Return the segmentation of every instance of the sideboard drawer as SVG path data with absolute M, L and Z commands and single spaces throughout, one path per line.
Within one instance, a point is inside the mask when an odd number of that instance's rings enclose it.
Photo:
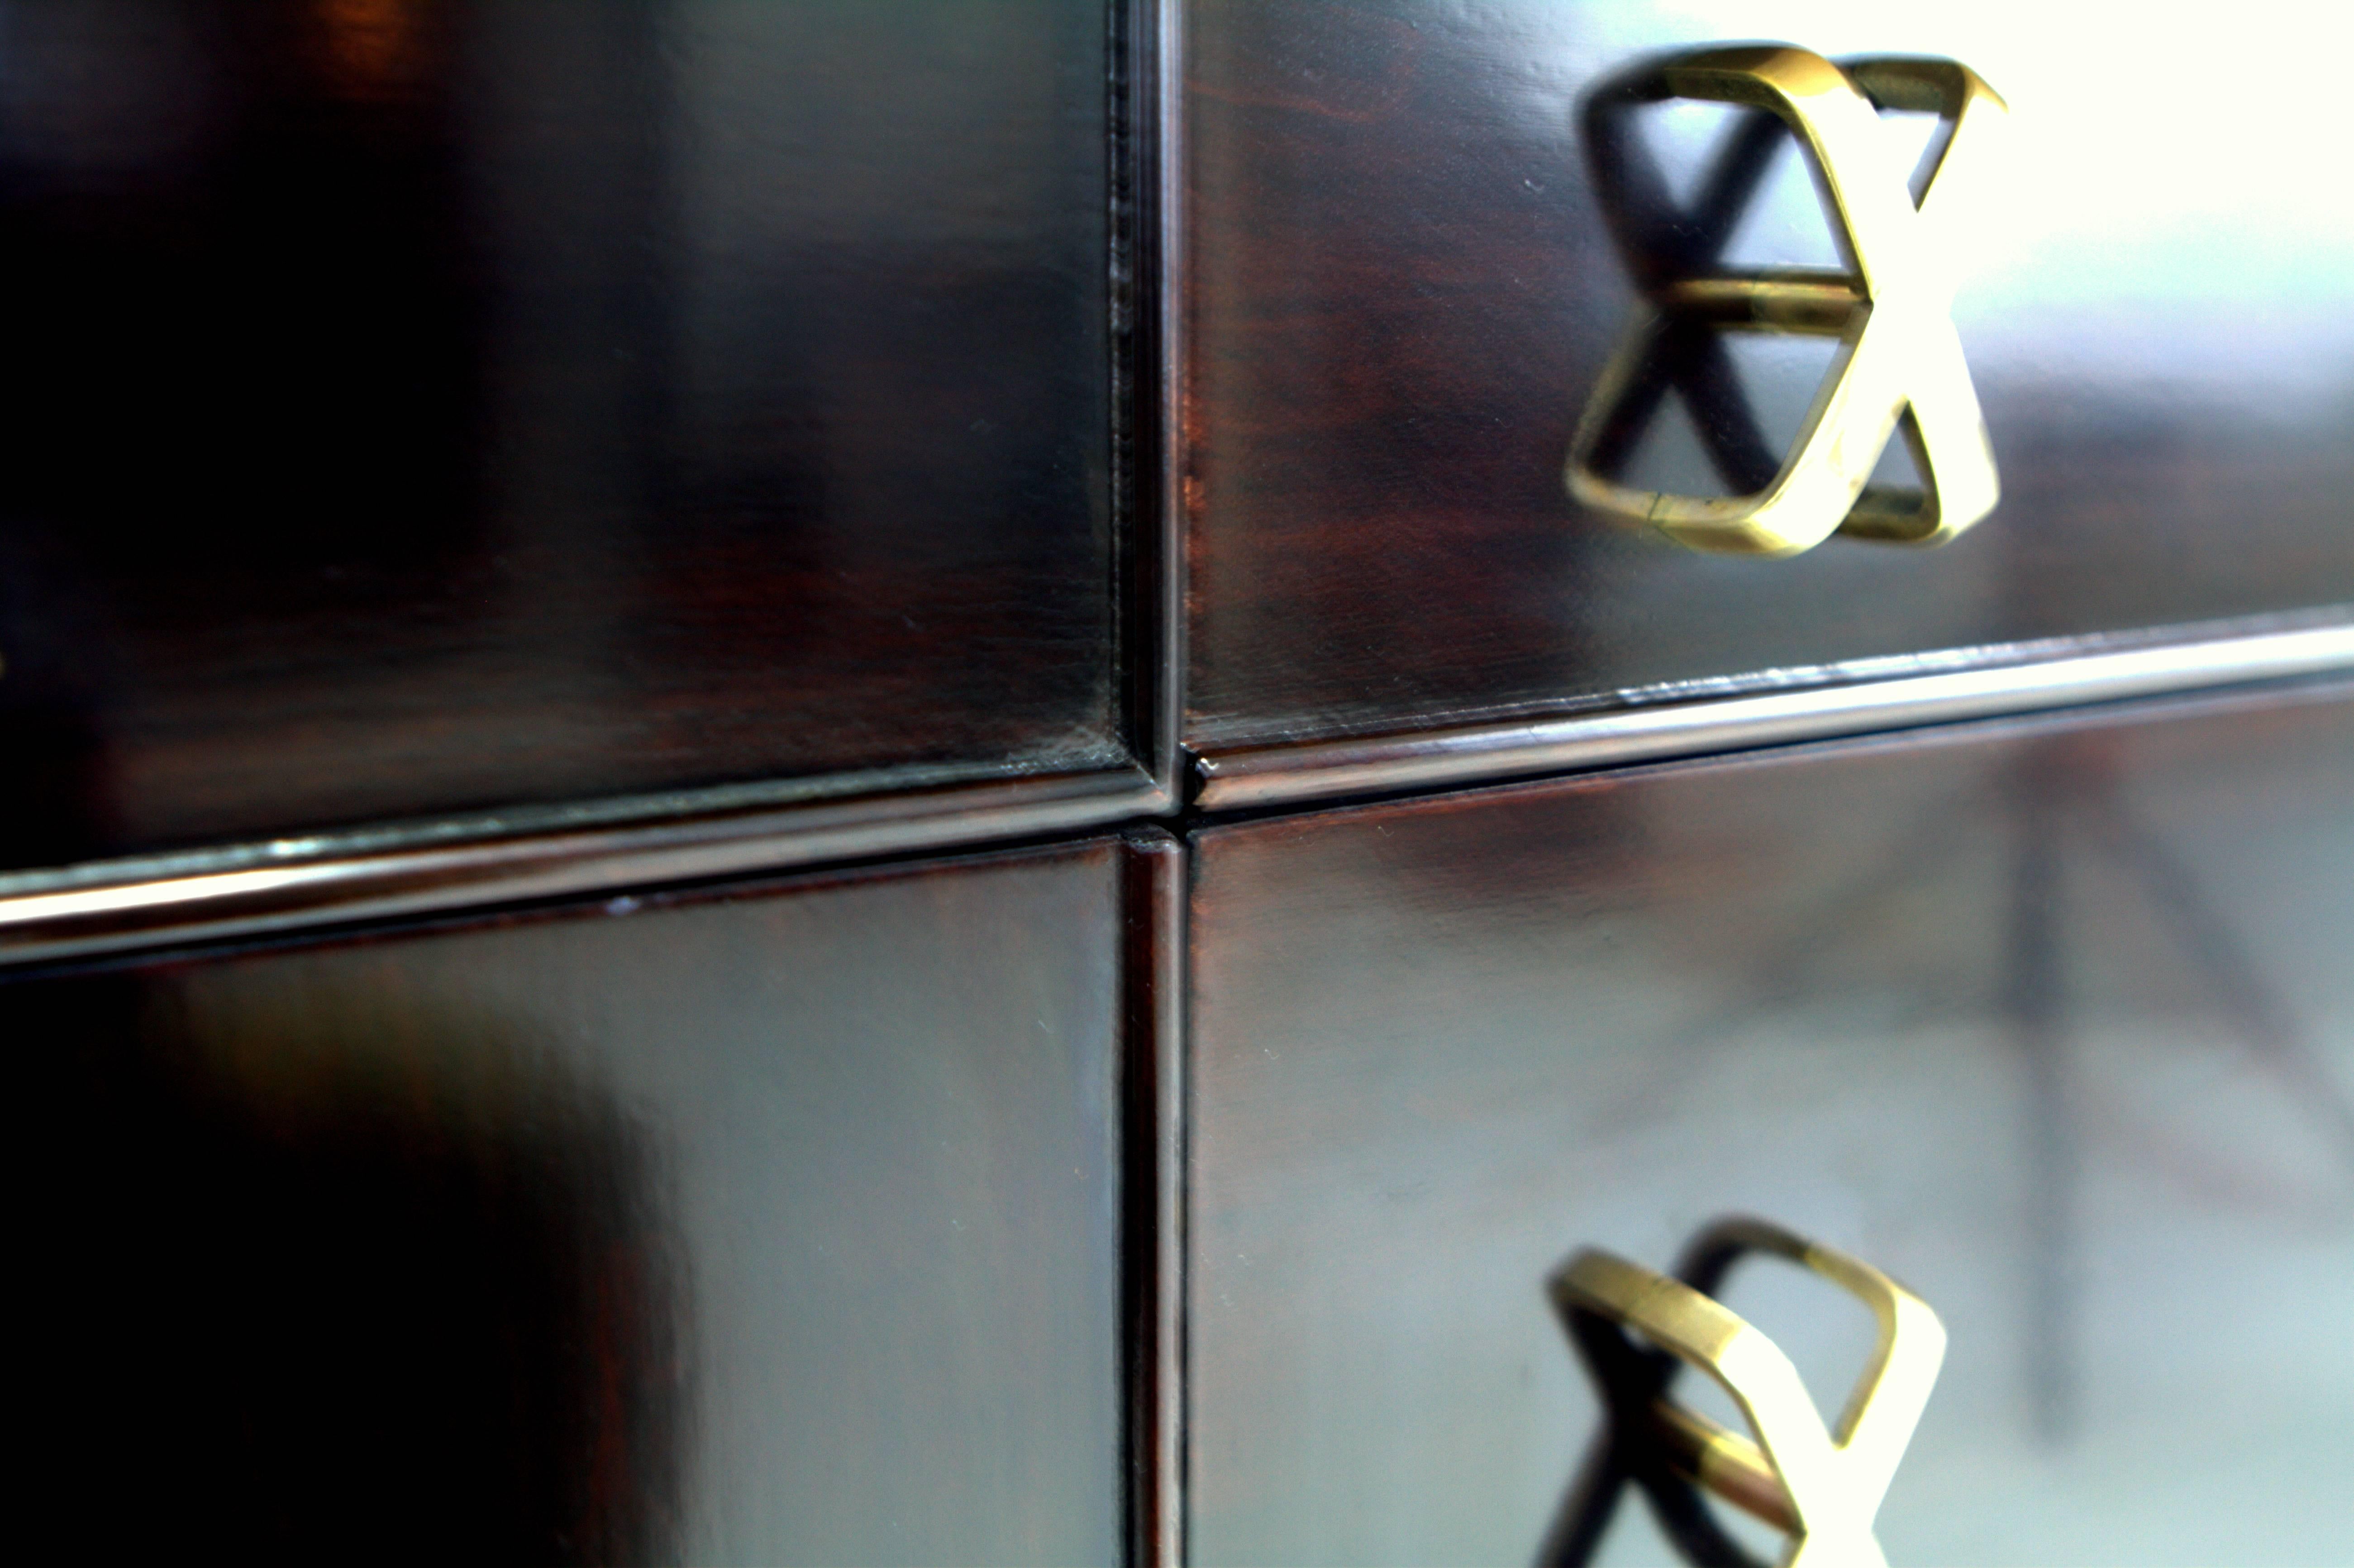
M 2023 640 L 2262 614 L 2354 599 L 2354 214 L 2312 193 L 2335 187 L 2338 130 L 2325 99 L 2281 84 L 2281 59 L 2343 57 L 2354 37 L 2327 7 L 2259 0 L 2215 26 L 2126 26 L 2102 10 L 1945 5 L 1432 5 L 1424 0 L 1203 0 L 1191 7 L 1186 106 L 1192 289 L 1185 422 L 1193 574 L 1191 735 L 1204 751 L 1453 723 L 1485 713 L 1593 701 L 1625 689 Z M 1580 107 L 1596 84 L 1649 53 L 1762 37 L 1829 55 L 1921 53 L 1958 58 L 2009 99 L 2009 117 L 1981 134 L 1960 224 L 1956 319 L 1999 467 L 2001 501 L 1976 531 L 1933 550 L 1837 537 L 1794 559 L 1706 556 L 1573 505 L 1563 475 L 1580 415 L 1627 327 L 1635 294 L 1597 195 Z M 1829 228 L 1787 140 L 1729 261 L 1838 267 Z M 1795 423 L 1820 368 L 1736 358 L 1768 437 Z M 1701 110 L 1661 111 L 1668 174 L 1699 161 L 1722 126 Z
M 1121 1555 L 1120 845 L 1101 842 L 687 899 L 625 899 L 524 919 L 133 964 L 0 983 L 25 1190 L 13 1241 L 28 1351 L 11 1406 L 35 1449 L 23 1484 L 39 1521 L 129 1561 L 217 1554 L 242 1561 L 589 1563 L 1108 1563 Z
M 1199 1563 L 1530 1562 L 1599 1425 L 1597 1403 L 1545 1292 L 1549 1275 L 1588 1245 L 1664 1269 L 1696 1228 L 1728 1213 L 1758 1214 L 1869 1260 L 1921 1293 L 1951 1331 L 1946 1367 L 1879 1518 L 1892 1562 L 2316 1562 L 2343 1553 L 2341 1463 L 2354 1435 L 2354 703 L 2346 699 L 2020 734 L 1852 746 L 1208 830 L 1195 842 L 1189 1310 L 1191 1554 Z M 1792 1352 L 1828 1416 L 1870 1349 L 1869 1318 L 1826 1287 L 1779 1288 L 1766 1265 L 1734 1277 L 1729 1300 Z M 1623 1502 L 1604 1561 L 1662 1555 L 1642 1508 Z
M 1108 11 L 1058 0 L 890 5 L 369 3 L 223 0 L 133 6 L 0 3 L 0 208 L 17 294 L 8 365 L 16 396 L 0 514 L 0 870 L 402 819 L 545 808 L 762 781 L 941 781 L 1125 766 L 1115 642 Z

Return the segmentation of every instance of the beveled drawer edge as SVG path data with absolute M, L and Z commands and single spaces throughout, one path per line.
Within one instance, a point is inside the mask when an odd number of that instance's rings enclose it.
M 1125 1358 L 1134 1371 L 1123 1403 L 1129 1471 L 1125 1500 L 1127 1559 L 1137 1568 L 1182 1568 L 1187 1560 L 1185 1300 L 1187 1054 L 1189 852 L 1173 834 L 1132 837 L 1130 862 L 1140 870 L 1128 915 L 1131 946 L 1123 993 L 1132 1000 L 1130 1064 L 1142 1053 L 1153 1065 L 1150 1095 L 1138 1097 L 1129 1130 L 1131 1196 L 1124 1215 L 1140 1249 L 1121 1268 L 1140 1298 L 1123 1334 Z M 1138 672 L 1146 684 L 1129 706 L 1144 722 L 1131 747 L 1146 759 L 1160 788 L 1158 809 L 1174 812 L 1182 805 L 1190 758 L 1183 744 L 1189 626 L 1186 394 L 1192 371 L 1185 282 L 1191 277 L 1185 102 L 1187 0 L 1133 0 L 1129 16 L 1130 80 L 1140 85 L 1127 122 L 1137 129 L 1140 155 L 1134 186 L 1141 228 L 1135 270 L 1143 292 L 1137 357 L 1150 416 L 1141 426 L 1132 475 L 1152 570 L 1132 575 L 1155 664 Z
M 314 927 L 626 890 L 1063 833 L 1168 812 L 1172 797 L 1142 767 L 1132 764 L 1087 771 L 957 784 L 933 789 L 536 832 L 510 832 L 334 853 L 332 837 L 243 847 L 210 854 L 213 867 L 155 874 L 153 863 L 128 862 L 74 868 L 48 887 L 30 875 L 9 879 L 33 887 L 0 896 L 0 967 Z
M 1671 703 L 1632 692 L 1610 710 L 1349 739 L 1205 753 L 1195 758 L 1195 805 L 1205 810 L 1252 810 L 1320 800 L 1483 782 L 1915 726 L 2354 670 L 2354 609 L 2337 609 L 2285 625 L 2179 628 L 2167 641 L 1999 662 L 2002 650 L 1986 650 L 1983 662 L 1919 673 L 1843 680 L 1836 668 L 1808 684 Z

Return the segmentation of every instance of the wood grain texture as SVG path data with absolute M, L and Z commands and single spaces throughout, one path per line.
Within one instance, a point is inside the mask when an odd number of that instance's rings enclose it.
M 2340 1541 L 2336 1478 L 2305 1458 L 2347 1442 L 2354 1361 L 2340 1329 L 2354 1303 L 2354 992 L 2343 950 L 2354 916 L 2354 838 L 2342 782 L 2354 768 L 2354 701 L 2128 722 L 1823 748 L 1218 828 L 1194 837 L 1189 1228 L 1189 1541 L 1198 1563 L 1531 1561 L 1598 1425 L 1598 1406 L 1544 1292 L 1547 1276 L 1587 1245 L 1663 1268 L 1705 1221 L 1754 1213 L 1865 1257 L 1923 1295 L 1952 1332 L 1947 1366 L 1880 1518 L 1891 1560 L 2251 1562 L 2327 1559 Z M 1871 1348 L 1869 1316 L 1819 1281 L 1766 1266 L 1736 1275 L 1730 1301 L 1792 1354 L 1821 1409 L 1834 1414 Z M 1638 1506 L 1623 1504 L 1603 1562 L 1676 1561 Z
M 1099 842 L 691 901 L 629 900 L 529 919 L 0 983 L 0 1021 L 27 1112 L 11 1143 L 29 1194 L 15 1250 L 32 1353 L 14 1408 L 32 1446 L 25 1538 L 128 1559 L 217 1552 L 248 1561 L 1104 1563 L 1121 1553 L 1121 850 Z
M 2179 69 L 2171 36 L 2025 7 L 1935 5 L 1430 4 L 1421 0 L 1203 0 L 1190 10 L 1190 378 L 1184 403 L 1193 607 L 1189 735 L 1211 750 L 1324 734 L 1413 728 L 1486 711 L 1557 705 L 1640 684 L 2287 609 L 2354 598 L 2354 343 L 2344 325 L 2354 225 L 2302 193 L 2326 185 L 2332 131 L 2282 95 L 2264 110 L 2172 117 L 2153 111 L 2147 84 Z M 1747 37 L 1782 37 L 1822 52 L 1946 53 L 1967 60 L 2014 104 L 2002 159 L 1974 200 L 1984 244 L 1963 280 L 1956 314 L 2000 463 L 2005 499 L 1990 520 L 1952 546 L 1923 553 L 1840 539 L 1788 562 L 1702 557 L 1576 511 L 1561 482 L 1574 425 L 1624 324 L 1631 297 L 1596 205 L 1575 123 L 1580 92 L 1645 51 Z M 1731 259 L 1753 264 L 1830 262 L 1828 233 L 1789 151 Z M 2209 80 L 2264 80 L 2276 48 L 2315 21 L 2308 7 L 2259 5 L 2201 47 Z M 1819 369 L 1762 367 L 1753 383 L 1770 429 L 1793 423 Z M 1706 122 L 1661 139 L 1678 168 L 1708 141 Z
M 324 826 L 753 779 L 928 765 L 975 772 L 1106 763 L 1121 752 L 1114 640 L 1106 8 L 1044 0 L 837 5 L 160 0 L 137 6 L 0 6 L 0 204 L 19 299 L 0 526 L 0 865 L 20 866 Z

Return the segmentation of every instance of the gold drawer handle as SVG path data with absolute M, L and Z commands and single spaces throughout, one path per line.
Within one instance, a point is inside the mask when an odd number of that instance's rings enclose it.
M 1707 1515 L 1693 1489 L 1707 1490 L 1790 1534 L 1785 1563 L 1823 1568 L 1886 1563 L 1872 1528 L 1876 1513 L 1930 1394 L 1944 1357 L 1947 1336 L 1935 1313 L 1917 1297 L 1867 1264 L 1764 1221 L 1721 1221 L 1696 1238 L 1676 1279 L 1596 1249 L 1582 1251 L 1551 1281 L 1552 1298 L 1604 1396 L 1611 1426 L 1568 1500 L 1543 1556 L 1548 1563 L 1583 1562 L 1595 1547 L 1627 1481 L 1642 1487 L 1677 1545 L 1700 1561 L 1745 1560 L 1745 1554 Z M 1877 1344 L 1833 1432 L 1827 1430 L 1791 1361 L 1770 1339 L 1707 1295 L 1739 1257 L 1751 1252 L 1783 1256 L 1825 1277 L 1864 1301 L 1878 1321 Z M 1734 1433 L 1671 1401 L 1667 1394 L 1679 1361 L 1704 1372 L 1726 1391 L 1751 1425 L 1753 1437 Z
M 1580 503 L 1706 551 L 1788 556 L 1808 549 L 1835 532 L 1912 544 L 1940 544 L 1982 519 L 1999 500 L 1999 481 L 1978 399 L 1950 314 L 1957 223 L 1950 188 L 1972 176 L 1986 125 L 2007 115 L 2004 101 L 1967 68 L 1949 60 L 1882 57 L 1834 63 L 1802 48 L 1768 46 L 1703 49 L 1653 62 L 1606 83 L 1587 100 L 1585 129 L 1598 194 L 1642 302 L 1580 418 L 1566 469 L 1567 488 Z M 1846 270 L 1728 270 L 1716 264 L 1761 182 L 1780 133 L 1776 120 L 1798 139 L 1825 198 Z M 1730 330 L 1835 337 L 1840 346 L 1790 453 L 1776 471 L 1740 397 L 1718 334 Z M 1611 476 L 1671 388 L 1726 428 L 1702 431 L 1727 482 L 1755 493 L 1717 498 L 1678 495 L 1626 485 Z M 1715 101 L 1766 111 L 1735 124 L 1691 210 L 1680 210 L 1628 122 L 1637 107 L 1673 99 Z M 1935 111 L 1951 128 L 1925 185 L 1913 192 L 1879 122 L 1879 108 Z M 1890 440 L 1901 429 L 1925 484 L 1919 489 L 1872 486 L 1870 478 Z

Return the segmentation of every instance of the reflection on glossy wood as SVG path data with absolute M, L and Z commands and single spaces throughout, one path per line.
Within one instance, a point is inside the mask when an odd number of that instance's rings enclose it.
M 0 6 L 0 208 L 21 297 L 10 367 L 20 392 L 0 494 L 0 867 L 379 818 L 877 767 L 1100 761 L 1113 754 L 1104 8 L 934 0 L 880 7 L 620 0 L 52 5 L 13 0 Z
M 2343 209 L 2313 205 L 2338 130 L 2315 111 L 2221 95 L 2210 113 L 2154 116 L 2147 86 L 2179 69 L 2177 37 L 2040 6 L 1837 7 L 1800 1 L 1665 7 L 1512 2 L 1469 8 L 1407 0 L 1204 0 L 1190 12 L 1193 376 L 1187 397 L 1193 539 L 1192 734 L 1207 747 L 1429 724 L 1483 708 L 1557 701 L 1634 685 L 1982 642 L 2258 612 L 2354 597 L 2347 515 L 2354 487 L 2354 313 L 2345 288 L 2354 234 Z M 1989 240 L 1963 280 L 1956 314 L 1999 459 L 2004 502 L 1972 536 L 1922 555 L 1835 541 L 1797 562 L 1708 561 L 1577 512 L 1560 492 L 1577 414 L 1603 371 L 1632 300 L 1575 133 L 1580 94 L 1648 51 L 1765 37 L 1827 53 L 1932 53 L 1966 60 L 2013 102 L 2009 161 L 1988 179 L 1970 228 Z M 2309 28 L 2344 47 L 2341 23 L 2285 4 L 2261 6 L 2201 37 L 2205 80 L 2253 84 Z M 1835 264 L 1819 213 L 1786 146 L 1760 218 L 1734 236 L 1731 262 Z M 1798 414 L 1821 368 L 1742 366 Z
M 1119 1552 L 1121 1498 L 1116 979 L 1122 937 L 1116 851 L 1097 845 L 715 901 L 612 906 L 497 927 L 160 964 L 0 985 L 0 1021 L 27 1114 L 14 1141 L 31 1172 L 19 1267 L 34 1317 L 29 1387 L 13 1407 L 33 1447 L 36 1529 L 126 1558 L 213 1554 L 311 1561 L 736 1562 L 1104 1561 Z
M 2327 1556 L 2340 1537 L 2334 1489 L 2309 1461 L 2353 1437 L 2354 1350 L 2338 1328 L 2354 1304 L 2354 991 L 2341 953 L 2354 914 L 2354 848 L 2341 786 L 2354 765 L 2354 704 L 2338 699 L 1992 737 L 1951 734 L 1216 829 L 1196 838 L 1190 1305 L 1192 1542 L 1203 1563 L 1527 1560 L 1601 1417 L 1548 1309 L 1543 1283 L 1580 1245 L 1661 1259 L 1712 1215 L 1758 1213 L 1872 1261 L 1934 1304 L 1952 1333 L 1948 1362 L 1877 1529 L 1892 1561 L 2278 1561 Z M 1828 1411 L 1871 1346 L 1869 1321 L 1840 1319 L 1761 1270 L 1734 1278 L 1727 1303 L 1788 1351 Z M 1602 1561 L 1649 1560 L 1665 1548 L 1624 1510 Z

